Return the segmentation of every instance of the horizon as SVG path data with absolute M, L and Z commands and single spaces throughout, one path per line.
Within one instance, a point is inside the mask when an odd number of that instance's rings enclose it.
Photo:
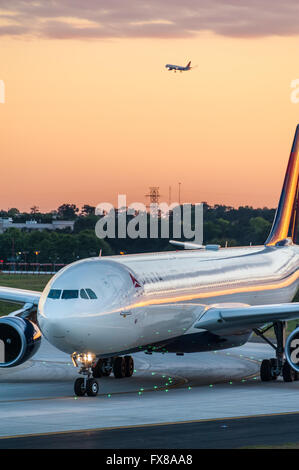
M 16 215 L 27 215 L 38 216 L 38 214 L 44 215 L 47 214 L 55 213 L 60 206 L 50 209 L 44 209 L 35 204 L 28 209 L 21 210 L 20 208 L 16 207 L 12 207 L 5 209 L 0 207 L 0 212 L 8 212 L 11 210 L 17 209 L 20 212 Z M 225 207 L 229 209 L 235 210 L 239 210 L 241 208 L 248 208 L 254 210 L 276 210 L 278 207 L 258 206 L 247 205 L 233 206 L 222 203 L 209 204 L 208 200 L 195 203 L 181 202 L 181 206 L 190 204 L 193 206 L 196 204 L 207 204 L 211 209 L 215 209 L 216 206 Z M 79 210 L 79 215 L 85 205 L 96 208 L 96 206 L 93 206 L 87 203 L 83 203 L 82 205 L 78 205 L 74 203 L 70 202 L 65 202 L 60 205 L 67 204 L 71 205 L 74 204 Z M 125 206 L 118 207 L 117 205 L 113 206 L 115 210 L 119 209 L 123 209 Z M 140 202 L 134 201 L 126 206 L 126 210 L 130 204 L 140 204 Z M 34 206 L 37 210 L 37 212 L 31 212 L 31 210 Z M 175 201 L 171 204 L 180 204 Z M 164 203 L 161 200 L 160 203 Z M 146 207 L 148 211 L 148 206 L 146 206 Z M 135 208 L 138 210 L 138 207 Z

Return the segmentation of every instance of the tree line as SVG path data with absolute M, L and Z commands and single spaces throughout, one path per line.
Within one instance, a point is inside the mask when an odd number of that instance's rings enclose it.
M 67 263 L 87 257 L 96 256 L 101 252 L 103 256 L 122 253 L 134 253 L 172 250 L 177 249 L 168 243 L 173 237 L 170 213 L 170 229 L 169 238 L 148 238 L 144 239 L 118 238 L 101 240 L 95 235 L 95 226 L 99 218 L 95 213 L 95 207 L 87 205 L 80 208 L 73 204 L 63 204 L 55 211 L 44 213 L 40 212 L 38 207 L 34 205 L 29 213 L 22 213 L 15 208 L 5 211 L 0 211 L 0 217 L 11 217 L 14 222 L 23 222 L 34 219 L 38 222 L 50 222 L 54 219 L 69 220 L 74 220 L 74 232 L 68 229 L 52 231 L 48 230 L 21 230 L 10 228 L 0 235 L 0 259 L 6 262 L 12 261 L 48 263 Z M 213 206 L 203 203 L 203 231 L 205 244 L 218 244 L 222 246 L 234 246 L 259 245 L 264 243 L 270 231 L 275 213 L 275 209 L 261 208 L 255 208 L 248 206 L 243 206 L 236 208 L 218 204 Z M 116 218 L 116 234 L 118 233 Z

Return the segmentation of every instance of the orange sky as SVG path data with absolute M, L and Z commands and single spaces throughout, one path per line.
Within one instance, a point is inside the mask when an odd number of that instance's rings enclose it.
M 290 103 L 291 81 L 299 77 L 297 62 L 298 37 L 231 38 L 209 33 L 202 33 L 187 39 L 148 39 L 134 38 L 97 40 L 18 38 L 2 37 L 0 41 L 1 64 L 0 75 L 6 86 L 6 104 L 0 104 L 1 198 L 0 208 L 17 207 L 24 211 L 37 204 L 41 210 L 51 210 L 66 202 L 95 205 L 101 202 L 116 202 L 117 194 L 127 194 L 128 202 L 144 201 L 149 186 L 159 186 L 163 201 L 168 201 L 168 189 L 171 184 L 173 200 L 178 199 L 178 182 L 181 182 L 182 201 L 215 203 L 276 207 L 296 125 L 299 121 L 299 104 Z M 198 67 L 187 73 L 168 72 L 164 67 L 165 63 L 186 64 L 189 59 Z

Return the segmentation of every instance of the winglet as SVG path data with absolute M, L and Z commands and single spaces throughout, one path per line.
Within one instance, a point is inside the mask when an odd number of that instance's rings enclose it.
M 278 242 L 286 239 L 291 238 L 293 242 L 296 242 L 296 237 L 299 211 L 298 196 L 299 157 L 299 124 L 296 129 L 295 135 L 287 168 L 283 186 L 278 206 L 270 233 L 264 245 L 273 246 Z

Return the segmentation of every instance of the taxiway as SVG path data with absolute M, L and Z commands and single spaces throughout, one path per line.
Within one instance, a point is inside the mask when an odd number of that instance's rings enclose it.
M 39 352 L 30 362 L 14 369 L 4 369 L 0 371 L 0 448 L 10 447 L 13 440 L 15 446 L 18 441 L 48 436 L 47 441 L 50 448 L 56 433 L 63 433 L 67 438 L 67 433 L 79 433 L 88 430 L 88 435 L 102 431 L 117 432 L 130 428 L 140 434 L 143 429 L 158 425 L 161 431 L 164 426 L 202 426 L 209 421 L 216 423 L 229 418 L 243 417 L 245 422 L 249 423 L 248 417 L 253 416 L 257 419 L 266 415 L 299 412 L 299 382 L 285 383 L 280 378 L 274 382 L 262 383 L 259 378 L 259 367 L 262 359 L 273 356 L 273 351 L 268 345 L 260 343 L 249 343 L 242 347 L 218 352 L 191 354 L 183 356 L 139 353 L 134 355 L 136 373 L 129 379 L 116 379 L 112 376 L 100 379 L 100 394 L 96 397 L 75 397 L 73 393 L 73 383 L 78 374 L 68 356 L 53 348 L 50 344 L 43 340 Z M 173 433 L 167 431 L 169 446 L 173 448 L 169 436 Z M 132 437 L 132 448 L 136 443 L 136 438 Z M 197 448 L 201 444 L 197 439 Z

